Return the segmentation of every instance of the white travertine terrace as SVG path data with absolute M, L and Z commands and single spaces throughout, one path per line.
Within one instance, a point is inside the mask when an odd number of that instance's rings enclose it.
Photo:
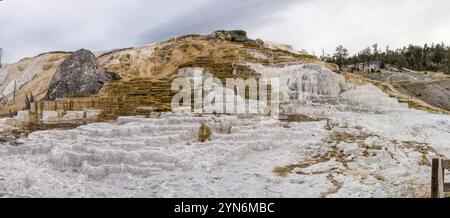
M 249 64 L 264 77 L 278 77 L 285 84 L 283 105 L 285 112 L 303 114 L 319 120 L 312 122 L 285 122 L 266 116 L 221 116 L 166 113 L 154 114 L 149 118 L 139 117 L 120 117 L 115 123 L 99 123 L 82 126 L 71 130 L 53 130 L 34 132 L 27 137 L 19 139 L 21 146 L 13 146 L 6 142 L 0 145 L 0 196 L 13 197 L 425 197 L 429 188 L 430 167 L 429 160 L 436 155 L 450 156 L 450 116 L 409 109 L 372 85 L 358 86 L 346 83 L 342 76 L 320 65 L 301 65 L 279 68 Z M 201 143 L 196 139 L 201 122 L 212 129 L 212 140 Z M 302 95 L 314 97 L 304 99 L 292 98 Z M 1 129 L 8 128 L 0 122 Z

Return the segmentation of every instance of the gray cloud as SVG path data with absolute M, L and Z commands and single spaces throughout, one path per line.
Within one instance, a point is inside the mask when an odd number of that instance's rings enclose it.
M 94 50 L 104 50 L 119 47 L 127 47 L 136 45 L 139 37 L 142 33 L 158 26 L 181 14 L 185 11 L 202 5 L 210 0 L 198 0 L 194 1 L 172 0 L 157 1 L 139 0 L 40 0 L 5 0 L 0 3 L 0 46 L 5 48 L 5 59 L 10 63 L 27 56 L 31 56 L 51 50 L 75 50 L 81 48 L 86 48 Z
M 271 21 L 270 14 L 276 11 L 282 10 L 288 6 L 300 2 L 297 0 L 214 0 L 192 11 L 183 14 L 156 28 L 150 30 L 141 36 L 140 42 L 155 41 L 161 40 L 176 35 L 194 33 L 200 33 L 204 34 L 209 33 L 215 30 L 224 29 L 242 29 L 246 30 L 254 28 L 261 25 L 266 25 Z
M 13 62 L 23 57 L 33 55 L 51 50 L 75 50 L 83 47 L 94 50 L 104 50 L 121 47 L 128 47 L 164 39 L 170 36 L 191 33 L 206 33 L 216 29 L 253 27 L 268 21 L 266 15 L 274 11 L 279 10 L 296 0 L 203 0 L 190 1 L 178 0 L 94 0 L 80 0 L 74 1 L 64 0 L 7 0 L 0 3 L 0 46 L 4 47 L 6 61 Z
M 356 0 L 316 0 L 311 1 L 301 2 L 278 13 L 279 21 L 255 30 L 254 34 L 263 39 L 288 43 L 293 45 L 298 49 L 306 49 L 310 51 L 315 51 L 318 55 L 323 47 L 329 54 L 341 43 L 353 53 L 357 52 L 377 42 L 381 49 L 388 45 L 392 48 L 397 48 L 411 44 L 420 44 L 438 42 L 450 43 L 450 28 L 448 8 L 450 8 L 450 0 L 374 0 L 370 1 Z
M 422 44 L 428 42 L 441 42 L 450 43 L 450 15 L 447 11 L 450 6 L 450 0 L 375 0 L 371 1 L 353 0 L 199 0 L 192 1 L 180 0 L 24 0 L 5 0 L 0 2 L 0 47 L 5 48 L 5 60 L 11 64 L 21 58 L 52 50 L 75 50 L 81 48 L 100 50 L 141 45 L 176 35 L 195 33 L 205 34 L 218 29 L 244 29 L 249 33 L 250 37 L 291 44 L 296 48 L 319 52 L 324 47 L 329 53 L 340 43 L 355 52 L 373 43 L 380 43 L 380 48 L 389 44 L 392 49 L 409 44 Z

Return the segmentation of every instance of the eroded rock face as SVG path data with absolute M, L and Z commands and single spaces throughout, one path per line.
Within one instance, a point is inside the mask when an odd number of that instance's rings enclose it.
M 280 90 L 282 102 L 289 103 L 293 101 L 300 101 L 306 103 L 324 103 L 337 104 L 338 97 L 341 93 L 350 88 L 348 83 L 346 84 L 343 76 L 335 73 L 326 67 L 319 64 L 305 64 L 282 67 L 270 67 L 259 64 L 249 64 L 249 67 L 259 73 L 264 78 L 279 78 Z
M 236 42 L 244 42 L 251 41 L 247 38 L 247 34 L 245 31 L 241 30 L 234 30 L 228 31 L 224 30 L 220 30 L 212 33 L 209 37 L 211 39 L 221 39 Z
M 53 100 L 69 95 L 81 95 L 98 93 L 103 86 L 105 82 L 116 80 L 118 78 L 112 73 L 105 73 L 100 70 L 100 66 L 92 52 L 86 49 L 82 49 L 75 52 L 60 65 L 57 70 L 50 83 L 48 91 L 45 100 Z
M 318 97 L 322 96 L 333 97 L 338 97 L 340 93 L 343 89 L 343 83 L 342 79 L 337 75 L 321 65 L 307 64 L 298 70 L 293 74 L 290 75 L 287 84 L 290 91 L 298 93 L 306 93 Z

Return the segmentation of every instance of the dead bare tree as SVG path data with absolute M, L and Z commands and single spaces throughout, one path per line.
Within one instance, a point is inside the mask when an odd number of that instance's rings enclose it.
M 30 110 L 31 108 L 31 104 L 35 102 L 33 94 L 32 95 L 31 91 L 29 97 L 26 93 L 25 96 L 25 106 L 24 110 Z

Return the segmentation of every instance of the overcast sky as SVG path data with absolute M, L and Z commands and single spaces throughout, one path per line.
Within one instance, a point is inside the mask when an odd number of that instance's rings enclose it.
M 197 0 L 193 1 L 183 0 L 2 0 L 0 4 L 0 45 L 5 51 L 5 61 L 11 63 L 21 58 L 52 50 L 75 50 L 81 48 L 100 50 L 141 45 L 164 39 L 174 35 L 193 33 L 208 33 L 218 29 L 245 29 L 250 37 L 293 45 L 297 50 L 304 49 L 319 54 L 322 48 L 331 53 L 337 45 L 342 44 L 353 53 L 377 42 L 382 47 L 388 46 L 395 48 L 410 44 L 423 44 L 427 42 L 444 42 L 450 44 L 450 1 L 446 0 L 284 0 Z

